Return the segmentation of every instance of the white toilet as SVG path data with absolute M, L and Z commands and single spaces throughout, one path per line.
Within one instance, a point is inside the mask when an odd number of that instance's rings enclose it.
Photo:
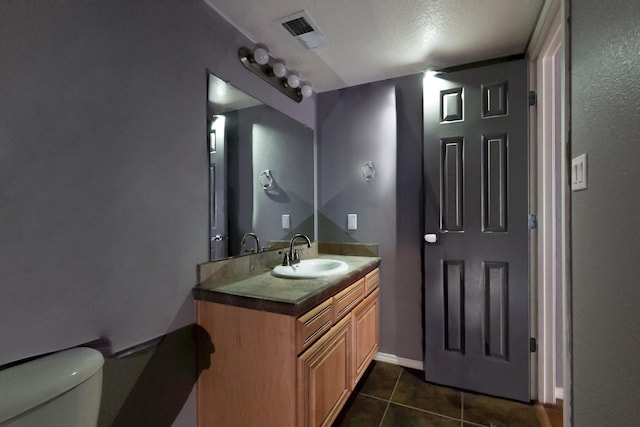
M 80 347 L 59 352 L 17 365 L 0 371 L 0 427 L 34 426 L 45 427 L 95 427 L 98 419 L 102 386 L 102 372 L 104 360 L 102 354 L 94 349 Z

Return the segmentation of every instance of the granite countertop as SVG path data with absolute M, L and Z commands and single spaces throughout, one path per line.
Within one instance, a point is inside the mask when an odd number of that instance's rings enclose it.
M 325 278 L 307 279 L 287 279 L 273 276 L 269 270 L 248 275 L 221 280 L 207 279 L 193 289 L 193 295 L 196 299 L 295 316 L 299 316 L 373 270 L 380 265 L 380 258 L 375 256 L 351 256 L 328 254 L 319 254 L 317 258 L 329 258 L 343 261 L 349 265 L 349 271 L 343 274 Z

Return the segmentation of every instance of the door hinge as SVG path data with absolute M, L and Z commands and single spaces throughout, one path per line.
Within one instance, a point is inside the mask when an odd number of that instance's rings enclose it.
M 529 91 L 528 96 L 528 102 L 529 106 L 535 106 L 537 102 L 537 95 L 535 91 Z
M 536 338 L 532 337 L 530 339 L 530 352 L 533 353 L 537 352 L 537 342 Z
M 529 214 L 528 217 L 528 229 L 536 229 L 537 227 L 537 218 L 536 214 Z

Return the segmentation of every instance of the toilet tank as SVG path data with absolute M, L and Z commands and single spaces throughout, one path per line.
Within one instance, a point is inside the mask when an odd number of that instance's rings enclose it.
M 36 427 L 61 427 L 87 427 L 97 425 L 102 386 L 102 369 L 104 361 L 102 354 L 94 349 L 78 347 L 49 355 L 4 369 L 0 371 L 0 427 Z

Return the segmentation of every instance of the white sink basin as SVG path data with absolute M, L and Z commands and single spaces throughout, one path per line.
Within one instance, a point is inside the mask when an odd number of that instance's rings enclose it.
M 349 269 L 348 265 L 342 261 L 331 259 L 318 258 L 316 259 L 310 259 L 302 260 L 297 264 L 290 266 L 277 266 L 272 269 L 272 274 L 275 276 L 285 278 L 304 279 L 308 279 L 333 276 L 347 272 Z

